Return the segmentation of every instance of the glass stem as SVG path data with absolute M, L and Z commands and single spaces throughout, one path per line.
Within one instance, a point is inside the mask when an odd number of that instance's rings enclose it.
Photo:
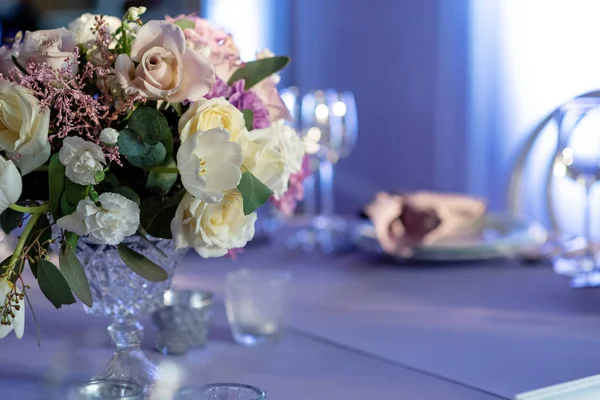
M 327 158 L 319 163 L 320 202 L 321 210 L 320 215 L 329 219 L 333 217 L 335 213 L 335 205 L 333 181 L 334 177 L 333 168 L 333 164 Z
M 591 191 L 594 181 L 586 178 L 585 187 L 584 217 L 584 234 L 586 242 L 586 255 L 589 259 L 594 261 L 594 269 L 596 264 L 595 259 L 592 242 L 591 225 Z

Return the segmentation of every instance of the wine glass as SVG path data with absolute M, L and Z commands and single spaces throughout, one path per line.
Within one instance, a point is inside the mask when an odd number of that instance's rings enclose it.
M 584 222 L 583 231 L 586 244 L 584 252 L 580 255 L 559 262 L 564 266 L 567 262 L 571 267 L 572 274 L 571 286 L 575 288 L 600 286 L 600 269 L 592 243 L 591 220 L 591 194 L 593 186 L 600 178 L 600 99 L 590 98 L 579 98 L 571 101 L 556 111 L 555 118 L 558 125 L 558 136 L 557 149 L 554 161 L 553 172 L 556 177 L 568 177 L 581 185 L 584 190 Z

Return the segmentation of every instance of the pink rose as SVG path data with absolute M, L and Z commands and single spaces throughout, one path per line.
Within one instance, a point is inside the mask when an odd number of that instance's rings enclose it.
M 184 19 L 194 22 L 196 28 L 192 29 L 185 29 L 184 32 L 187 42 L 188 47 L 208 57 L 213 65 L 216 73 L 218 77 L 227 82 L 233 73 L 240 66 L 240 53 L 231 35 L 220 29 L 213 27 L 208 21 L 193 15 L 189 16 L 180 15 L 174 18 L 167 17 L 167 21 L 174 22 Z
M 274 122 L 281 119 L 292 120 L 292 117 L 287 107 L 280 96 L 277 86 L 280 81 L 280 77 L 278 74 L 274 74 L 259 82 L 252 88 L 262 101 L 269 113 L 271 122 Z M 268 48 L 256 53 L 257 60 L 273 57 L 275 56 Z
M 25 69 L 30 62 L 34 62 L 39 64 L 44 63 L 55 69 L 60 69 L 70 66 L 71 68 L 70 72 L 73 77 L 77 74 L 77 65 L 74 52 L 77 46 L 73 32 L 63 28 L 49 30 L 27 31 L 17 60 Z
M 170 102 L 197 101 L 209 92 L 215 80 L 214 70 L 208 59 L 199 53 L 186 49 L 186 40 L 183 32 L 179 27 L 165 21 L 150 21 L 139 29 L 137 36 L 132 45 L 131 56 L 124 54 L 119 55 L 115 64 L 116 75 L 119 83 L 129 95 L 138 93 L 152 100 L 165 100 Z

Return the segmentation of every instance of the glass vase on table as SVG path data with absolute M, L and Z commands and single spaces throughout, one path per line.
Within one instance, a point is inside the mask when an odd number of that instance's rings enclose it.
M 575 288 L 592 287 L 600 286 L 600 266 L 593 242 L 591 209 L 592 205 L 592 190 L 600 177 L 600 99 L 586 98 L 582 99 L 575 99 L 560 108 L 555 116 L 559 128 L 556 154 L 554 161 L 554 176 L 559 177 L 568 177 L 582 186 L 584 194 L 583 217 L 583 233 L 585 240 L 585 248 L 580 254 L 562 258 L 558 261 L 563 271 L 568 264 L 568 274 L 572 277 L 571 286 Z
M 131 249 L 143 255 L 164 269 L 168 274 L 168 279 L 160 282 L 149 281 L 135 273 L 124 264 L 116 247 L 97 243 L 88 238 L 81 238 L 77 245 L 77 255 L 85 269 L 92 295 L 93 303 L 92 308 L 84 307 L 88 314 L 113 317 L 113 322 L 108 328 L 108 332 L 116 347 L 116 351 L 104 370 L 93 378 L 103 380 L 111 379 L 134 382 L 148 389 L 156 382 L 158 371 L 156 366 L 146 358 L 140 347 L 143 334 L 143 327 L 139 320 L 140 316 L 149 314 L 162 306 L 164 293 L 169 289 L 173 275 L 177 265 L 184 255 L 186 251 L 176 251 L 172 240 L 150 238 L 146 240 L 136 236 L 132 236 L 123 242 Z

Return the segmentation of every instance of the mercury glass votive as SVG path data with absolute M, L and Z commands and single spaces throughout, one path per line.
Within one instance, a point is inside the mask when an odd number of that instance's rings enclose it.
M 285 271 L 277 270 L 254 270 L 242 269 L 227 274 L 225 281 L 225 299 L 228 322 L 234 339 L 239 345 L 252 346 L 279 338 L 281 333 L 284 319 L 287 308 L 288 287 L 291 280 L 291 274 Z

